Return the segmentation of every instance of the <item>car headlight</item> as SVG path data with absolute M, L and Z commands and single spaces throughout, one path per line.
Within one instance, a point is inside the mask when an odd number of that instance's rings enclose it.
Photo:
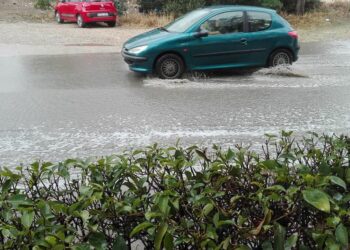
M 138 54 L 142 52 L 147 49 L 148 46 L 146 45 L 142 46 L 141 46 L 130 49 L 128 52 L 134 54 Z

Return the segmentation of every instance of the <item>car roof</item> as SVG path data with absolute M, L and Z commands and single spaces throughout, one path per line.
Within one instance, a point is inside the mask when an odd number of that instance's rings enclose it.
M 260 7 L 243 5 L 215 5 L 206 7 L 202 8 L 214 11 L 219 11 L 223 10 L 223 9 L 232 11 L 233 10 L 250 11 L 263 11 L 271 13 L 275 13 L 276 11 L 272 9 Z

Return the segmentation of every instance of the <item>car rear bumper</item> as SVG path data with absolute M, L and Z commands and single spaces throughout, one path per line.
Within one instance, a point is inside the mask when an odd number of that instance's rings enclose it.
M 108 21 L 112 22 L 116 22 L 117 20 L 117 14 L 116 12 L 104 11 L 92 11 L 90 12 L 84 12 L 81 14 L 83 18 L 84 22 L 88 23 L 91 22 L 108 22 Z M 99 16 L 102 14 L 107 15 L 105 16 Z
M 300 47 L 301 46 L 297 45 L 294 51 L 293 60 L 293 62 L 296 62 L 298 60 L 299 56 Z
M 129 65 L 129 69 L 136 72 L 145 73 L 151 73 L 152 71 L 152 66 L 150 66 L 150 62 L 147 57 L 144 57 L 132 55 L 128 53 L 127 52 L 124 48 L 121 52 L 125 62 Z

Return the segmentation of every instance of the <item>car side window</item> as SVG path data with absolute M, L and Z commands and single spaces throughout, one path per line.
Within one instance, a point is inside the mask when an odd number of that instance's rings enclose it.
M 208 32 L 210 36 L 211 35 L 225 34 L 230 33 L 243 32 L 243 30 L 244 16 L 242 11 L 237 11 L 233 12 L 227 12 L 219 14 L 209 19 L 200 26 L 200 31 L 204 32 Z
M 248 11 L 247 14 L 248 20 L 248 24 L 249 32 L 256 32 L 265 30 L 269 28 L 271 28 L 270 27 L 272 23 L 272 18 L 270 14 L 263 12 L 258 12 Z

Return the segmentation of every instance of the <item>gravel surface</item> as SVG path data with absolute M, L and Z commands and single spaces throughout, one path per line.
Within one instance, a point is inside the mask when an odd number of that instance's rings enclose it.
M 121 27 L 111 28 L 101 25 L 95 25 L 92 27 L 84 29 L 78 28 L 76 24 L 72 23 L 63 24 L 49 23 L 31 23 L 25 22 L 7 23 L 1 22 L 0 27 L 0 56 L 27 55 L 63 54 L 80 53 L 87 53 L 120 52 L 122 45 L 127 39 L 147 30 L 143 29 L 129 29 Z

